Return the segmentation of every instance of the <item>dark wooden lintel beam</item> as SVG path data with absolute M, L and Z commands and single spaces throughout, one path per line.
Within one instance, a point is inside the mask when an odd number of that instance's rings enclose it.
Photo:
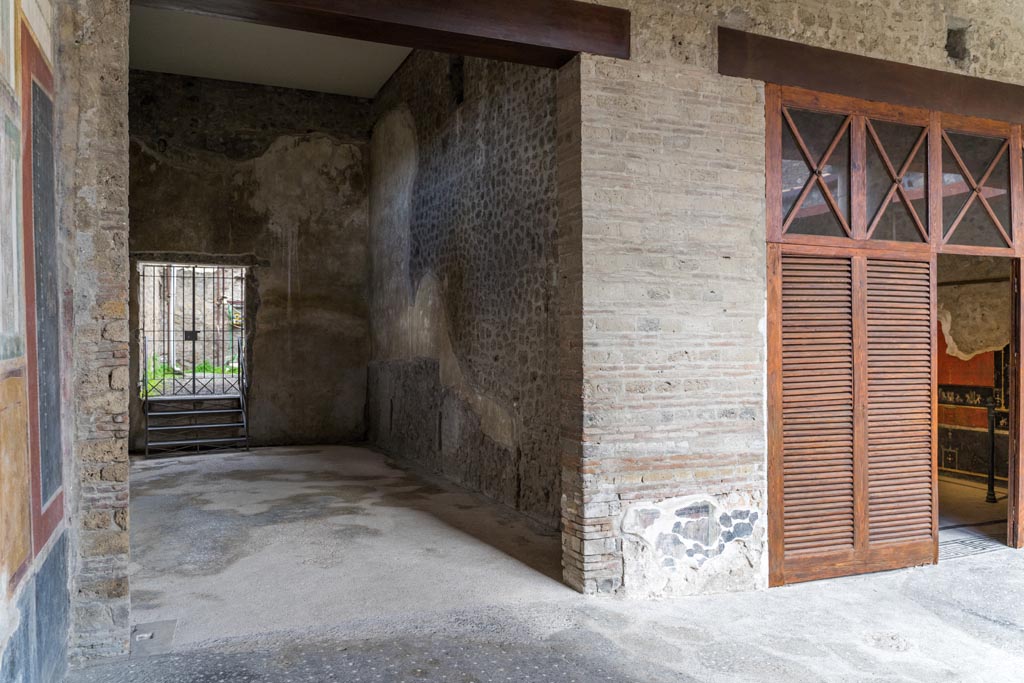
M 722 27 L 719 31 L 719 74 L 753 79 L 784 86 L 793 86 L 868 100 L 1015 123 L 1024 123 L 1024 87 L 1017 85 L 899 63 L 785 41 Z
M 548 67 L 559 67 L 581 52 L 628 59 L 630 55 L 630 13 L 625 10 L 571 0 L 132 0 L 135 6 L 177 11 L 349 38 Z

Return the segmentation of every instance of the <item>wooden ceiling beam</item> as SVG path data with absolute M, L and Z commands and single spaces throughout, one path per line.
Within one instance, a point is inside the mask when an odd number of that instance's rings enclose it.
M 810 46 L 720 27 L 718 31 L 719 49 L 719 73 L 816 91 L 843 95 L 861 99 L 1015 123 L 1024 123 L 1024 87 L 1017 85 Z
M 132 0 L 135 6 L 176 11 L 367 41 L 557 68 L 581 52 L 626 59 L 630 57 L 630 13 L 625 10 L 572 0 Z

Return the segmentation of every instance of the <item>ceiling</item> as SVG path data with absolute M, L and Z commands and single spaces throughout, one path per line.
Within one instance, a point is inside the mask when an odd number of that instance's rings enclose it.
M 411 51 L 407 48 L 399 47 L 170 11 L 133 6 L 131 14 L 130 41 L 130 64 L 135 69 L 324 92 L 360 97 L 373 97 Z

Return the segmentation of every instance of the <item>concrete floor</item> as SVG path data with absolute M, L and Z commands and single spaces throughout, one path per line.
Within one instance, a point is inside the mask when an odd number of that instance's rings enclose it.
M 456 489 L 424 481 L 364 449 L 331 447 L 263 450 L 247 454 L 215 455 L 134 464 L 132 479 L 133 622 L 142 625 L 133 658 L 109 661 L 72 672 L 70 683 L 175 682 L 486 681 L 750 681 L 1014 681 L 1024 679 L 1024 553 L 1003 548 L 926 567 L 748 593 L 652 602 L 583 597 L 558 583 L 558 536 L 538 530 L 517 514 Z
M 515 512 L 458 489 L 433 484 L 388 464 L 384 457 L 365 448 L 264 448 L 253 452 L 135 462 L 131 479 L 132 620 L 135 625 L 176 619 L 174 645 L 180 649 L 208 641 L 289 629 L 314 629 L 369 616 L 401 616 L 447 609 L 456 604 L 471 607 L 561 596 L 569 592 L 560 582 L 560 537 L 554 532 L 544 533 Z

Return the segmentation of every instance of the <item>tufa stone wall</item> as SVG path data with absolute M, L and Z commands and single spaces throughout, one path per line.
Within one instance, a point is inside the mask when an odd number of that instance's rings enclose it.
M 373 361 L 370 370 L 369 412 L 371 440 L 386 451 L 416 460 L 427 467 L 552 525 L 557 524 L 560 496 L 558 442 L 558 344 L 555 71 L 415 51 L 381 91 L 374 106 L 379 115 L 372 140 L 371 219 Z
M 70 518 L 71 657 L 75 659 L 127 653 L 129 636 L 128 435 L 128 126 L 128 3 L 123 0 L 76 0 L 58 4 L 57 34 L 59 218 L 69 293 L 73 288 L 73 305 L 68 307 L 67 337 L 70 347 L 65 380 L 73 389 L 68 432 L 72 458 L 66 464 Z
M 583 407 L 582 459 L 572 467 L 580 481 L 579 503 L 565 512 L 566 548 L 566 580 L 586 592 L 621 592 L 644 595 L 758 588 L 766 585 L 765 285 L 764 84 L 717 75 L 716 27 L 721 25 L 818 46 L 912 64 L 1016 82 L 1024 81 L 1024 17 L 1008 2 L 969 0 L 922 4 L 784 1 L 682 3 L 656 0 L 604 0 L 632 11 L 633 59 L 626 61 L 583 55 L 580 63 L 583 281 Z M 729 541 L 740 546 L 736 562 L 730 549 L 696 567 L 679 565 L 648 572 L 652 557 L 664 559 L 657 537 L 627 531 L 626 522 L 654 505 L 664 510 L 683 509 L 697 495 L 716 509 L 741 509 L 759 513 L 750 536 Z M 946 52 L 947 28 L 967 26 L 963 53 L 953 60 Z
M 253 265 L 246 299 L 251 385 L 249 401 L 250 436 L 254 444 L 330 443 L 363 439 L 365 431 L 366 366 L 369 354 L 366 154 L 370 116 L 368 101 L 324 94 L 135 71 L 131 75 L 131 253 L 158 260 Z M 141 403 L 133 394 L 133 443 L 138 449 L 143 441 Z M 133 338 L 138 338 L 137 288 L 133 286 Z M 132 378 L 138 377 L 137 348 L 133 345 Z

